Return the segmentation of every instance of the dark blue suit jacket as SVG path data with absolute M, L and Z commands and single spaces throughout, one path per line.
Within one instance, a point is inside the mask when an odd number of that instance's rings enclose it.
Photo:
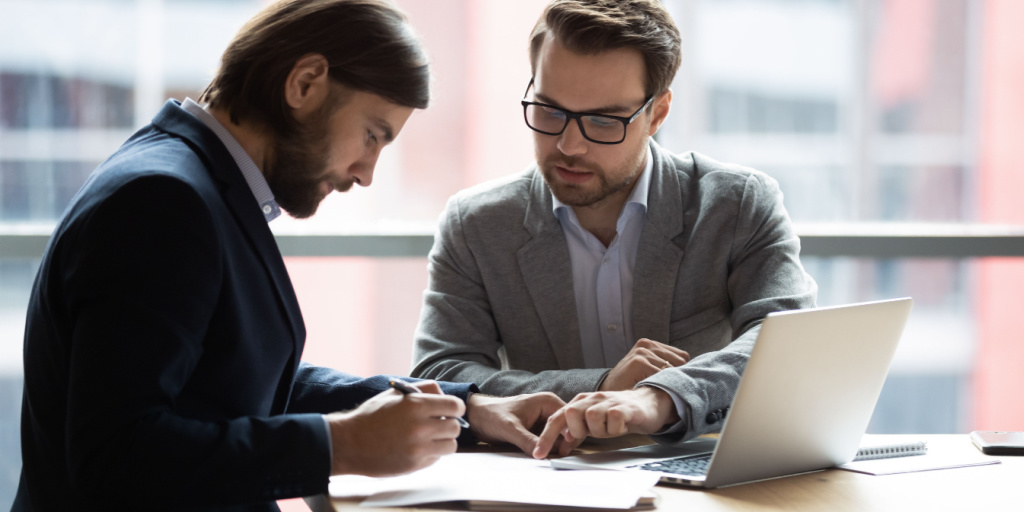
M 50 240 L 35 281 L 28 312 L 24 349 L 25 381 L 22 417 L 23 472 L 13 511 L 153 509 L 276 510 L 275 499 L 326 493 L 330 467 L 329 440 L 320 413 L 349 409 L 387 387 L 386 377 L 364 379 L 299 362 L 305 338 L 303 319 L 280 253 L 258 205 L 235 162 L 213 132 L 171 100 L 150 124 L 138 132 L 96 170 L 73 200 Z M 445 392 L 466 398 L 470 385 L 445 385 Z

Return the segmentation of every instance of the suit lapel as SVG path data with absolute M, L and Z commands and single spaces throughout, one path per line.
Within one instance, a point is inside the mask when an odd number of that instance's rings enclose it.
M 547 335 L 548 341 L 561 369 L 580 368 L 584 367 L 571 265 L 567 244 L 560 225 L 553 213 L 550 191 L 537 171 L 533 176 L 524 225 L 533 238 L 516 253 L 519 266 L 534 307 Z
M 222 197 L 266 269 L 277 291 L 277 297 L 292 329 L 295 354 L 301 353 L 305 338 L 305 329 L 297 299 L 282 258 L 272 233 L 255 200 L 249 187 L 236 163 L 218 137 L 200 121 L 182 109 L 175 101 L 171 100 L 164 107 L 154 120 L 153 124 L 186 140 L 205 161 L 212 176 L 221 183 Z M 298 358 L 293 356 L 292 369 L 296 368 Z
M 669 328 L 671 321 L 671 307 L 666 306 L 672 304 L 680 265 L 684 254 L 681 241 L 677 243 L 676 238 L 685 230 L 683 209 L 687 189 L 681 181 L 681 174 L 677 172 L 672 157 L 656 143 L 652 141 L 653 173 L 651 180 L 646 221 L 641 234 L 634 271 L 633 298 L 633 330 L 636 338 L 646 338 L 667 343 L 669 339 Z

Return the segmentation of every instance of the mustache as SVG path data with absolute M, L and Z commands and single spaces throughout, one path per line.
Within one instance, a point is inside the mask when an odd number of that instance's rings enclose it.
M 354 184 L 354 180 L 346 180 L 342 182 L 331 182 L 332 188 L 333 186 L 333 191 L 340 192 L 347 192 L 352 188 Z
M 597 165 L 586 161 L 579 157 L 567 157 L 563 155 L 546 158 L 543 163 L 543 168 L 548 169 L 554 169 L 556 166 L 573 169 L 582 170 L 596 174 L 601 168 Z

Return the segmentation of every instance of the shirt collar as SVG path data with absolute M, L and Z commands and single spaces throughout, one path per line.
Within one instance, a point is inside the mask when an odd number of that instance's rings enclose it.
M 255 163 L 238 142 L 222 124 L 200 104 L 187 97 L 182 103 L 182 108 L 202 122 L 215 133 L 228 150 L 241 171 L 261 210 L 265 219 L 268 223 L 281 215 L 281 211 L 265 178 Z

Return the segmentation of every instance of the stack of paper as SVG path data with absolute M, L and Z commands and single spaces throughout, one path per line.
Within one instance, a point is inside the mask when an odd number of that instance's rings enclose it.
M 337 476 L 331 478 L 329 492 L 332 498 L 366 498 L 360 505 L 364 507 L 396 507 L 448 502 L 466 502 L 472 509 L 485 510 L 541 509 L 552 510 L 556 507 L 580 509 L 636 510 L 653 507 L 655 495 L 652 490 L 658 480 L 658 475 L 653 473 L 604 471 L 559 471 L 552 469 L 547 461 L 534 459 L 522 454 L 496 453 L 457 453 L 445 456 L 432 466 L 408 475 L 386 478 L 372 478 L 360 476 Z

